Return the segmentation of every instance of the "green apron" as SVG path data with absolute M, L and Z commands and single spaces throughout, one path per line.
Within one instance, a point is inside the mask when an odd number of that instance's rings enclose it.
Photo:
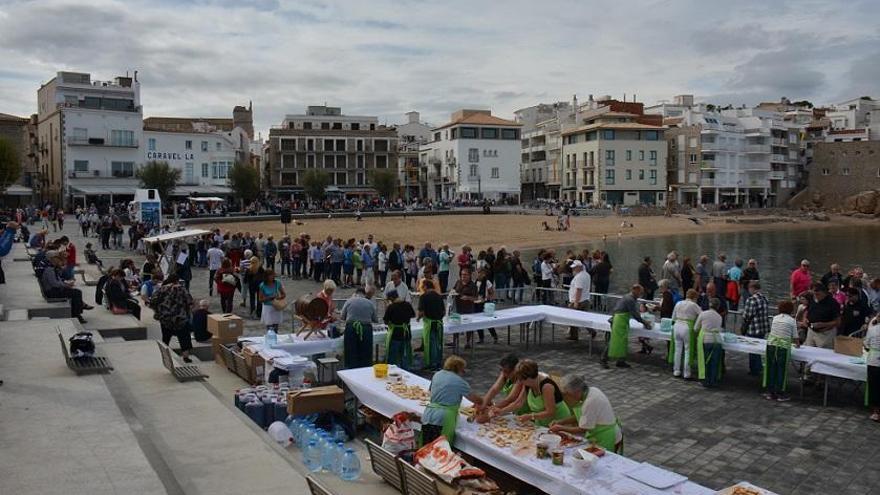
M 615 423 L 604 425 L 597 425 L 593 428 L 585 432 L 585 437 L 591 442 L 599 446 L 608 451 L 611 451 L 623 455 L 623 441 L 621 440 L 620 445 L 617 444 L 616 439 L 618 429 L 622 430 L 620 423 L 619 418 L 615 418 Z M 579 425 L 583 402 L 583 400 L 575 406 L 571 410 Z
M 792 343 L 791 339 L 787 339 L 770 335 L 767 336 L 767 347 L 774 346 L 777 353 L 781 350 L 785 352 L 784 361 L 784 369 L 782 387 L 782 391 L 785 392 L 787 385 L 787 376 L 791 353 L 791 347 Z M 762 387 L 766 389 L 768 380 L 768 368 L 769 358 L 765 357 L 763 361 L 763 368 Z M 769 355 L 769 349 L 765 353 Z M 775 358 L 779 359 L 778 354 Z
M 704 338 L 707 332 L 713 334 L 714 338 L 713 349 L 717 346 L 721 346 L 721 339 L 720 330 L 709 330 L 701 329 L 698 334 L 697 356 L 698 358 L 698 378 L 703 381 L 706 377 L 706 367 L 707 359 L 703 348 Z M 719 364 L 718 371 L 718 379 L 720 379 L 722 374 L 722 366 Z
M 385 342 L 385 355 L 386 363 L 396 365 L 408 370 L 412 365 L 412 350 L 411 341 L 412 335 L 408 324 L 389 324 Z M 405 340 L 392 340 L 393 334 L 397 331 L 404 332 Z
M 869 393 L 870 387 L 866 378 L 864 398 L 865 403 L 865 407 L 868 407 L 870 403 L 870 397 Z M 880 353 L 880 350 L 872 349 L 867 349 L 868 355 L 866 361 L 867 362 L 875 357 L 877 353 Z
M 442 320 L 435 320 L 425 317 L 422 319 L 423 327 L 422 336 L 424 353 L 423 366 L 428 368 L 433 367 L 439 367 L 439 364 L 442 359 L 443 331 L 443 324 Z M 435 323 L 440 329 L 440 334 L 436 339 L 440 341 L 435 343 L 434 329 Z M 440 352 L 437 356 L 433 354 Z
M 676 322 L 682 322 L 688 324 L 691 351 L 690 356 L 690 366 L 694 364 L 695 353 L 695 340 L 696 336 L 694 329 L 695 320 L 679 320 L 677 319 L 673 321 L 673 329 L 670 342 L 669 351 L 667 357 L 667 362 L 670 364 L 674 364 L 675 345 L 675 331 L 674 326 Z M 688 366 L 688 363 L 683 363 L 684 366 Z
M 608 350 L 608 359 L 626 359 L 628 355 L 628 351 L 630 320 L 630 313 L 615 313 L 612 320 L 611 333 Z
M 441 433 L 448 441 L 451 447 L 454 444 L 455 432 L 457 425 L 459 414 L 460 404 L 451 405 L 447 405 L 431 402 L 426 408 L 442 409 L 444 412 L 444 416 Z M 421 443 L 424 444 L 423 440 Z
M 535 419 L 535 424 L 539 426 L 548 426 L 552 421 L 565 419 L 572 416 L 571 410 L 564 401 L 561 401 L 556 404 L 554 416 L 552 418 L 540 420 Z M 527 392 L 527 401 L 528 411 L 524 414 L 535 413 L 535 414 L 544 412 L 545 408 L 544 400 L 542 395 L 535 396 L 530 388 Z
M 505 396 L 505 399 L 509 398 L 511 393 L 515 387 L 515 383 L 508 379 L 502 387 L 500 392 Z M 517 415 L 527 414 L 531 412 L 530 411 L 527 405 L 523 405 L 519 410 L 514 413 Z

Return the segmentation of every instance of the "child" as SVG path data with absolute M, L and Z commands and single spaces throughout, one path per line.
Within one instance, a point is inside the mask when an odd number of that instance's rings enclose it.
M 204 342 L 208 341 L 212 338 L 212 334 L 207 331 L 207 317 L 210 313 L 208 309 L 209 304 L 207 300 L 203 299 L 199 301 L 198 308 L 192 312 L 191 325 L 195 338 L 197 342 Z
M 866 406 L 871 406 L 871 412 L 870 419 L 876 422 L 880 422 L 880 316 L 875 316 L 870 322 L 863 343 L 864 347 L 867 352 L 866 363 L 867 367 L 866 402 Z
M 792 343 L 799 348 L 799 341 L 797 324 L 791 314 L 794 310 L 793 301 L 785 299 L 778 303 L 778 314 L 772 320 L 770 333 L 767 337 L 766 358 L 764 362 L 763 384 L 766 389 L 764 399 L 782 402 L 790 400 L 785 393 L 787 381 L 787 370 L 790 359 Z

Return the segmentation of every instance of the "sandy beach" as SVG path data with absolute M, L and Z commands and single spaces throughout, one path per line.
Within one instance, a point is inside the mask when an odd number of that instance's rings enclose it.
M 387 243 L 397 242 L 419 245 L 429 241 L 436 245 L 447 243 L 456 250 L 466 243 L 478 250 L 491 245 L 497 247 L 504 245 L 509 249 L 527 249 L 569 245 L 602 239 L 606 235 L 608 239 L 661 236 L 673 234 L 738 232 L 747 231 L 811 229 L 846 226 L 877 225 L 877 221 L 841 216 L 832 216 L 831 221 L 823 222 L 774 216 L 722 217 L 702 217 L 698 225 L 685 216 L 619 217 L 572 217 L 570 231 L 544 231 L 542 221 L 555 226 L 555 218 L 539 215 L 487 215 L 475 214 L 471 215 L 443 215 L 412 217 L 365 218 L 359 222 L 352 218 L 328 219 L 306 219 L 302 225 L 289 224 L 288 231 L 293 236 L 305 231 L 313 238 L 322 239 L 329 235 L 346 239 L 365 239 L 371 232 L 374 237 Z M 206 223 L 191 226 L 209 229 L 218 227 L 224 230 L 256 233 L 260 232 L 280 238 L 284 232 L 284 226 L 277 221 L 257 221 L 253 222 Z M 632 222 L 633 227 L 620 228 L 623 221 Z M 740 219 L 743 223 L 731 223 L 729 219 Z

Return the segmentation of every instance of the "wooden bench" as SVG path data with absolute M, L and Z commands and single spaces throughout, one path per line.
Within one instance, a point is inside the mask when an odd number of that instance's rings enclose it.
M 181 365 L 176 363 L 171 350 L 167 345 L 157 340 L 164 367 L 180 382 L 195 380 L 200 380 L 209 377 L 201 372 L 200 368 L 196 365 L 187 364 Z
M 401 477 L 403 480 L 404 492 L 408 495 L 439 495 L 438 487 L 436 479 L 426 474 L 402 459 L 398 458 L 397 462 L 400 472 Z
M 372 470 L 386 482 L 400 492 L 404 492 L 403 483 L 396 456 L 367 438 L 365 441 L 369 454 Z
M 78 375 L 94 373 L 103 373 L 111 371 L 114 369 L 108 357 L 96 355 L 91 357 L 84 357 L 72 358 L 69 353 L 68 346 L 61 331 L 60 327 L 56 327 L 65 360 L 68 367 Z
M 47 296 L 40 280 L 38 278 L 37 283 L 40 289 L 42 296 L 47 303 L 65 303 L 69 301 L 69 298 L 61 297 L 49 297 Z

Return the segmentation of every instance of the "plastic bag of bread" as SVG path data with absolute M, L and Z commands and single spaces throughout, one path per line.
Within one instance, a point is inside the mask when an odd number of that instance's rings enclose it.
M 445 436 L 440 436 L 436 439 L 418 450 L 415 455 L 415 462 L 444 481 L 451 484 L 454 480 L 462 478 L 479 478 L 485 476 L 485 472 L 470 465 L 462 458 L 452 450 Z

